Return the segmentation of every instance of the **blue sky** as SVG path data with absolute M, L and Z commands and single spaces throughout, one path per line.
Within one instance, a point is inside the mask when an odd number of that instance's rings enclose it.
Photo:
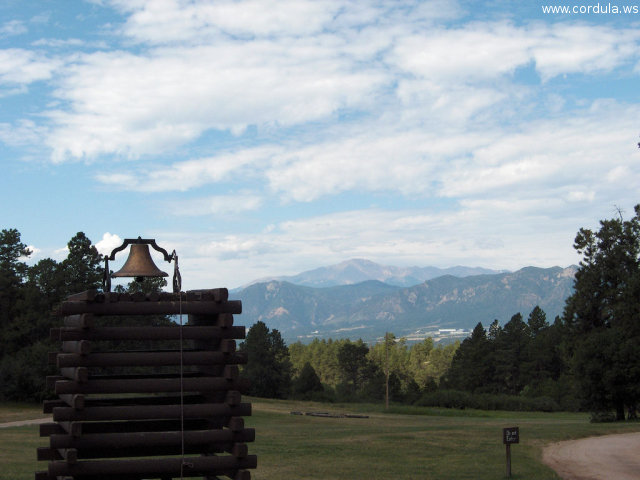
M 597 3 L 548 3 L 533 1 L 460 2 L 441 0 L 419 2 L 323 0 L 183 1 L 100 0 L 71 2 L 10 0 L 0 3 L 0 228 L 17 228 L 34 251 L 31 261 L 47 257 L 63 259 L 68 239 L 82 230 L 105 254 L 129 237 L 155 238 L 160 246 L 179 253 L 184 288 L 235 287 L 262 276 L 291 274 L 357 257 L 393 265 L 476 266 L 512 270 L 527 266 L 567 266 L 579 260 L 571 245 L 579 227 L 597 228 L 599 219 L 615 216 L 617 207 L 630 216 L 640 197 L 640 137 L 640 14 L 578 12 Z M 577 6 L 576 14 L 543 14 L 543 5 Z

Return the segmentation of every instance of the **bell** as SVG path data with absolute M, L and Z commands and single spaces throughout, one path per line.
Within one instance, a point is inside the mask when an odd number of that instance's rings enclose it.
M 160 270 L 154 263 L 151 257 L 148 244 L 144 244 L 132 243 L 129 256 L 122 268 L 110 276 L 115 277 L 134 277 L 138 281 L 142 281 L 144 277 L 168 277 L 167 273 Z

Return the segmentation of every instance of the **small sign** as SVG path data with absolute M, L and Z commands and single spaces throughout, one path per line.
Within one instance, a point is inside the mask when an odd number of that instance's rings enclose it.
M 519 444 L 519 427 L 511 427 L 503 429 L 503 443 L 506 445 L 515 444 Z

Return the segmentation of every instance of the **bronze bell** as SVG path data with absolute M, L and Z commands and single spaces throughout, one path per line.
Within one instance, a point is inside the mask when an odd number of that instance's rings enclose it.
M 115 277 L 134 277 L 138 281 L 142 281 L 144 277 L 165 277 L 169 276 L 166 272 L 162 271 L 156 266 L 151 257 L 148 244 L 144 243 L 132 243 L 129 256 L 122 268 L 110 276 Z

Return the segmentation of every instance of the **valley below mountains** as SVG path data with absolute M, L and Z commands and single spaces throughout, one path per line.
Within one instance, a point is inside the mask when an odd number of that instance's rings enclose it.
M 261 320 L 271 329 L 278 329 L 287 343 L 298 341 L 306 343 L 315 338 L 337 338 L 362 339 L 368 343 L 376 343 L 387 331 L 414 342 L 431 336 L 436 340 L 448 341 L 465 338 L 479 321 L 486 327 L 496 318 L 502 326 L 515 314 L 520 312 L 525 320 L 532 309 L 537 305 L 544 310 L 550 323 L 563 311 L 565 300 L 572 293 L 576 266 L 547 268 L 527 267 L 515 272 L 495 272 L 476 274 L 477 268 L 455 267 L 457 275 L 445 274 L 424 280 L 415 275 L 417 270 L 437 275 L 441 270 L 430 267 L 415 270 L 381 266 L 365 260 L 352 260 L 335 266 L 306 272 L 295 277 L 259 281 L 231 293 L 233 298 L 241 300 L 243 305 L 241 323 L 248 327 Z M 391 282 L 379 280 L 381 272 L 387 272 Z M 403 286 L 408 278 L 421 282 L 410 286 Z M 405 275 L 396 275 L 401 271 L 410 272 Z M 308 285 L 294 283 L 295 279 Z

